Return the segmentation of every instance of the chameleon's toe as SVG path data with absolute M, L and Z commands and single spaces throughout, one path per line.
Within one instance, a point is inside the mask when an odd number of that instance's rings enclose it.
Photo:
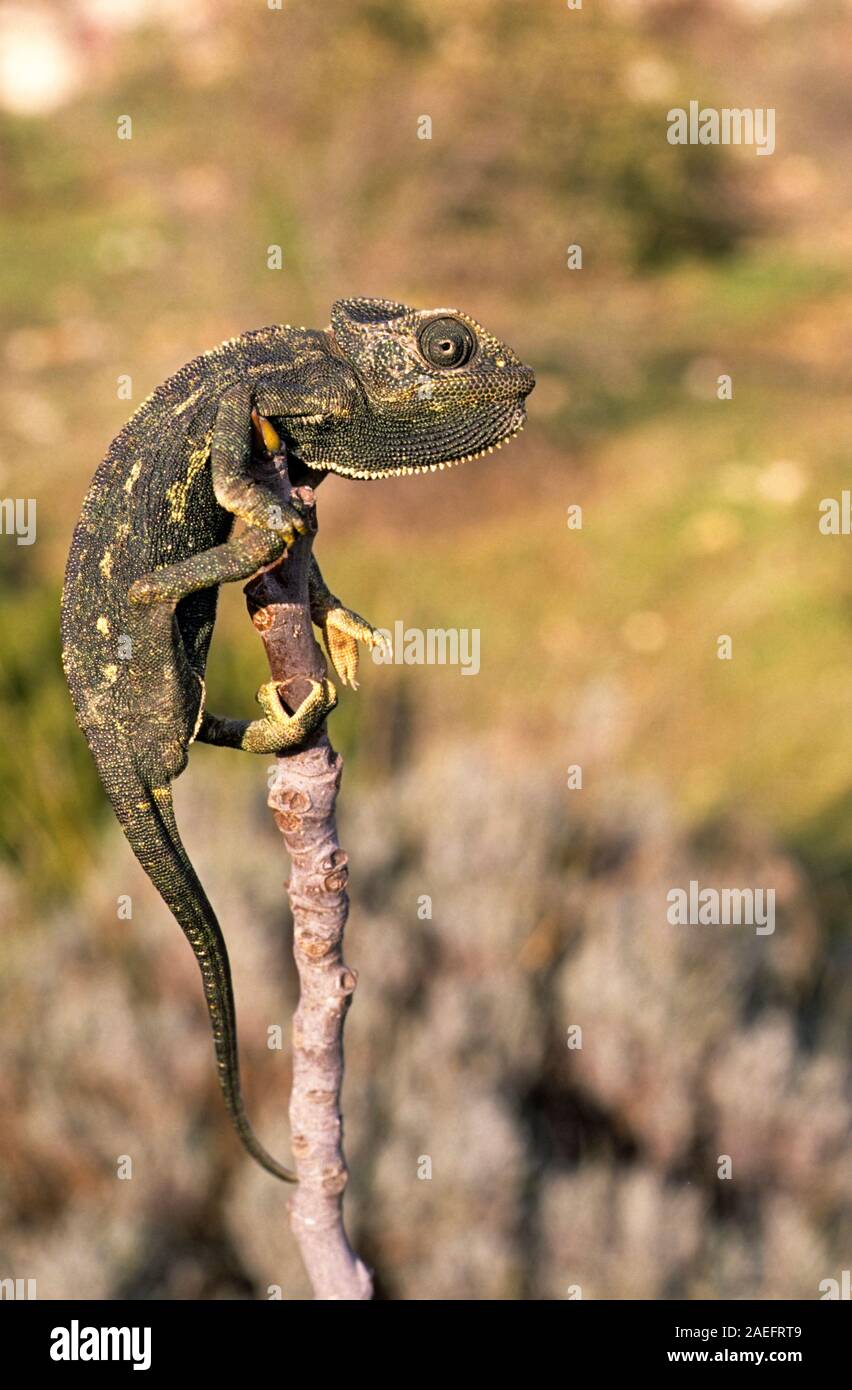
M 359 655 L 357 643 L 354 637 L 333 627 L 329 627 L 326 632 L 326 645 L 333 665 L 344 686 L 349 686 L 353 689 L 358 689 L 357 678 Z
M 324 678 L 320 681 L 311 681 L 312 691 L 298 707 L 288 721 L 288 733 L 294 743 L 301 743 L 315 731 L 337 704 L 337 694 L 334 686 L 328 678 Z
M 336 688 L 327 676 L 318 681 L 311 680 L 312 692 L 300 706 L 296 713 L 302 710 L 311 713 L 316 717 L 318 711 L 322 719 L 335 708 L 338 702 Z
M 308 533 L 309 527 L 308 519 L 296 501 L 292 501 L 283 507 L 285 526 L 297 535 L 302 536 Z
M 330 610 L 325 619 L 323 627 L 326 646 L 335 669 L 344 685 L 357 689 L 357 677 L 359 662 L 358 641 L 362 642 L 371 649 L 381 646 L 387 647 L 387 638 L 358 614 L 341 605 Z
M 245 735 L 243 746 L 252 752 L 277 752 L 296 747 L 307 739 L 319 726 L 337 704 L 337 692 L 328 677 L 319 681 L 311 680 L 311 691 L 294 712 L 289 714 L 281 701 L 277 683 L 273 681 L 261 685 L 256 697 L 264 712 L 264 718 L 251 724 Z
M 261 685 L 256 694 L 256 700 L 263 710 L 266 717 L 273 722 L 286 722 L 289 717 L 281 701 L 276 681 L 271 681 Z
M 273 501 L 246 513 L 239 513 L 250 527 L 271 531 L 281 537 L 287 549 L 291 548 L 297 537 L 307 534 L 309 527 L 309 523 L 303 512 L 296 504 Z

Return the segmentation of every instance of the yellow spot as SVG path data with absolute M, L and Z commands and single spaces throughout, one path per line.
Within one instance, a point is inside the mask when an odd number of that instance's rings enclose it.
M 170 790 L 169 786 L 164 786 L 162 787 L 158 787 L 152 788 L 152 794 L 156 800 L 168 799 L 170 796 Z
M 206 696 L 206 688 L 204 680 L 196 673 L 196 677 L 199 681 L 200 687 L 200 696 L 199 709 L 195 725 L 189 742 L 195 741 L 204 719 Z
M 134 485 L 140 474 L 142 465 L 138 459 L 133 465 L 127 478 L 124 484 L 124 488 L 128 495 L 132 492 Z
M 172 523 L 181 524 L 185 518 L 187 497 L 190 486 L 209 458 L 212 435 L 212 430 L 207 433 L 202 441 L 190 454 L 186 479 L 173 484 L 167 489 L 166 496 L 170 505 Z
M 110 685 L 116 681 L 118 673 L 118 667 L 114 663 L 103 668 L 103 674 L 105 678 Z
M 105 616 L 100 616 L 97 620 L 96 626 L 98 631 L 104 636 L 108 636 L 110 631 L 109 619 Z
M 178 418 L 198 400 L 204 393 L 204 387 L 201 386 L 187 398 L 187 399 L 174 409 L 173 414 L 174 418 Z
M 102 558 L 99 565 L 100 570 L 103 576 L 108 579 L 111 577 L 112 569 L 112 558 L 111 551 L 107 549 Z

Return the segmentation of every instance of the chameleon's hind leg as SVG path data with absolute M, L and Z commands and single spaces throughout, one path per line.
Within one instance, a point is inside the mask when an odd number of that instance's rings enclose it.
M 204 691 L 202 679 L 190 664 L 173 611 L 180 600 L 199 589 L 247 578 L 278 559 L 287 547 L 287 538 L 280 533 L 253 528 L 221 545 L 138 578 L 130 588 L 132 657 L 131 673 L 148 714 L 146 719 L 164 763 L 163 772 L 174 778 L 185 766 L 188 745 L 194 738 L 267 754 L 302 742 L 336 705 L 336 693 L 330 681 L 315 683 L 313 690 L 292 716 L 281 705 L 274 683 L 265 684 L 257 695 L 266 717 L 252 721 L 222 719 L 203 713 Z M 171 661 L 163 660 L 171 643 Z
M 259 570 L 276 562 L 289 545 L 285 534 L 257 527 L 249 529 L 218 546 L 200 552 L 174 564 L 150 572 L 140 577 L 130 586 L 129 597 L 131 605 L 164 604 L 176 605 L 183 597 L 200 590 L 248 578 Z
M 266 683 L 257 691 L 257 700 L 265 712 L 265 718 L 252 721 L 232 719 L 204 713 L 196 737 L 199 742 L 237 748 L 250 752 L 265 754 L 277 753 L 301 745 L 327 716 L 337 703 L 336 690 L 329 679 L 319 681 L 311 681 L 312 691 L 292 715 L 288 714 L 281 702 L 275 681 Z
M 309 577 L 309 596 L 312 621 L 321 629 L 326 647 L 335 669 L 343 683 L 357 689 L 357 677 L 359 658 L 357 642 L 361 641 L 371 649 L 387 644 L 387 638 L 362 617 L 342 604 L 326 585 L 316 560 L 312 556 Z

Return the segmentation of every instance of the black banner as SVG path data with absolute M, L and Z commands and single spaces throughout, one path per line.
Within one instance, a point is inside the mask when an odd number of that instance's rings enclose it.
M 150 1377 L 184 1371 L 195 1377 L 254 1376 L 278 1371 L 286 1377 L 296 1348 L 287 1344 L 303 1328 L 304 1306 L 276 1302 L 29 1302 L 25 1300 L 0 1304 L 0 1318 L 5 1364 L 57 1379 L 137 1372 Z M 536 1340 L 531 1362 L 538 1365 L 544 1350 L 566 1368 L 638 1371 L 706 1365 L 749 1365 L 760 1373 L 783 1364 L 812 1374 L 842 1361 L 849 1342 L 849 1310 L 828 1300 L 813 1302 L 694 1303 L 598 1302 L 570 1301 L 542 1313 L 548 1347 Z M 466 1345 L 470 1357 L 488 1364 L 490 1347 L 503 1345 L 497 1336 L 484 1343 L 476 1323 L 460 1343 L 457 1323 L 451 1331 L 454 1362 Z M 432 1320 L 422 1322 L 424 1337 L 417 1343 L 416 1366 L 419 1378 L 424 1371 L 424 1343 L 433 1353 L 439 1371 L 451 1350 Z M 337 1327 L 338 1312 L 314 1307 L 307 1317 L 330 1330 Z M 365 1344 L 361 1375 L 378 1352 L 374 1342 L 372 1353 Z M 523 1343 L 514 1343 L 515 1355 L 523 1352 Z

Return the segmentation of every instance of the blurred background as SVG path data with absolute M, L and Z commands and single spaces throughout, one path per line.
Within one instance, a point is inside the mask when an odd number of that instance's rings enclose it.
M 813 1298 L 850 1263 L 848 1039 L 852 868 L 852 540 L 819 532 L 819 502 L 849 486 L 852 337 L 852 6 L 845 0 L 606 0 L 573 11 L 559 0 L 285 0 L 280 10 L 222 0 L 57 0 L 0 6 L 0 496 L 37 500 L 36 543 L 0 536 L 0 777 L 0 1278 L 36 1279 L 39 1298 L 310 1297 L 286 1220 L 286 1192 L 243 1155 L 223 1115 L 196 962 L 114 825 L 74 719 L 58 662 L 58 599 L 70 534 L 93 469 L 131 410 L 181 363 L 236 332 L 277 321 L 324 327 L 335 296 L 374 295 L 466 309 L 536 368 L 528 429 L 506 451 L 449 472 L 369 486 L 333 478 L 321 489 L 318 555 L 333 590 L 378 625 L 480 629 L 482 671 L 364 664 L 361 691 L 344 695 L 329 732 L 347 762 L 339 811 L 353 894 L 346 955 L 361 977 L 347 1029 L 348 1226 L 385 1299 Z M 282 846 L 267 807 L 264 761 L 198 746 L 175 794 L 185 841 L 222 921 L 232 956 L 249 1113 L 271 1151 L 287 1156 L 288 1049 L 268 1050 L 267 1028 L 288 1025 L 295 1003 Z M 248 717 L 265 662 L 237 585 L 223 597 L 210 668 L 210 707 Z M 668 145 L 666 112 L 690 102 L 777 109 L 776 151 Z M 775 888 L 777 931 L 669 926 L 666 893 L 687 883 Z M 133 1158 L 132 1181 L 115 1177 L 120 1155 Z M 732 376 L 733 399 L 716 398 L 721 373 Z M 733 659 L 717 659 L 719 635 L 732 637 Z M 582 270 L 567 268 L 567 247 L 580 244 Z M 583 507 L 583 529 L 568 529 L 569 506 Z

